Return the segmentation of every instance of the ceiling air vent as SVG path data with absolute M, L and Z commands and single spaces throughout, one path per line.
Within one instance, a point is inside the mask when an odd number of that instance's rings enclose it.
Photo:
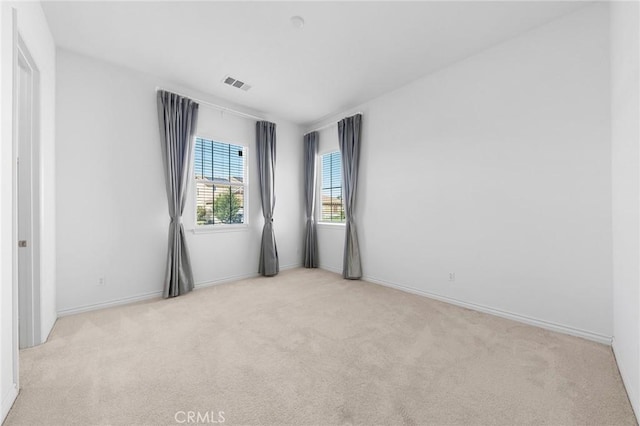
M 246 83 L 232 77 L 228 76 L 226 76 L 223 80 L 224 83 L 233 87 L 241 89 L 245 91 L 248 91 L 251 87 L 250 85 Z

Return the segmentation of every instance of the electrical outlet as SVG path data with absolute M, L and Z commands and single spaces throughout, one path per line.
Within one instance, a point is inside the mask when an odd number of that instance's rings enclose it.
M 454 280 L 455 282 L 455 272 L 450 272 L 449 275 L 449 281 L 453 282 Z
M 104 286 L 106 282 L 106 281 L 105 277 L 99 277 L 97 283 L 98 286 Z

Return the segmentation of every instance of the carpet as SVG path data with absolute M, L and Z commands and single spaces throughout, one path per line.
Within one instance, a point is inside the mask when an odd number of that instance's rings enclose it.
M 282 272 L 275 278 L 257 278 L 200 289 L 176 299 L 148 301 L 60 318 L 47 344 L 21 351 L 21 392 L 7 418 L 6 425 L 134 425 L 216 424 L 242 425 L 636 425 L 634 418 L 610 347 L 365 282 L 342 280 L 338 274 L 320 270 L 296 269 Z

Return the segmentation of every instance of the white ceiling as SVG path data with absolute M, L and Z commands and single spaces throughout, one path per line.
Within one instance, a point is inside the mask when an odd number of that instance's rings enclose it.
M 302 124 L 308 124 L 362 103 L 463 58 L 584 6 L 581 2 L 296 2 L 66 2 L 47 1 L 43 5 L 53 35 L 58 46 L 159 76 L 175 83 Z M 224 85 L 221 81 L 227 73 L 254 86 L 247 92 Z M 301 15 L 307 23 L 302 30 L 294 28 L 289 21 L 293 15 Z

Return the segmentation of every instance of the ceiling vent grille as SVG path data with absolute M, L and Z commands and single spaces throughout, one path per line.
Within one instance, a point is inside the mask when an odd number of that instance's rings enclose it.
M 250 85 L 244 82 L 229 76 L 227 76 L 223 79 L 223 83 L 224 83 L 230 86 L 241 89 L 241 90 L 248 91 L 251 87 Z

